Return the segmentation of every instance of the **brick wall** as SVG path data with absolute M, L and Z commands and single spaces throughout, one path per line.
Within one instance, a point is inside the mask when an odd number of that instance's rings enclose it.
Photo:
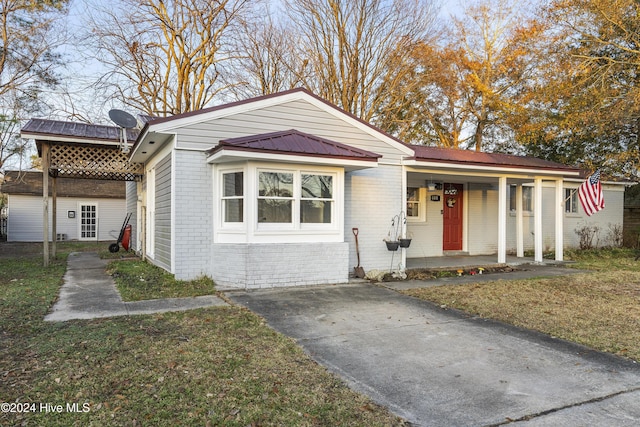
M 220 289 L 251 289 L 308 285 L 343 283 L 348 282 L 349 268 L 348 258 L 349 254 L 349 243 L 296 243 L 266 244 L 214 244 L 212 255 L 212 277 Z
M 377 168 L 368 169 L 346 173 L 345 178 L 345 241 L 350 243 L 351 247 L 349 264 L 353 267 L 357 265 L 357 259 L 355 245 L 355 240 L 351 229 L 355 227 L 359 229 L 359 243 L 361 264 L 367 272 L 372 269 L 389 269 L 393 254 L 387 250 L 383 240 L 391 227 L 392 218 L 403 210 L 402 168 L 394 165 L 381 165 Z M 401 260 L 400 250 L 394 254 L 394 269 Z
M 192 279 L 202 275 L 211 276 L 210 267 L 210 262 L 212 235 L 212 206 L 211 167 L 206 163 L 205 154 L 201 152 L 174 150 L 174 173 L 175 177 L 174 212 L 173 220 L 174 224 L 174 274 L 177 279 Z

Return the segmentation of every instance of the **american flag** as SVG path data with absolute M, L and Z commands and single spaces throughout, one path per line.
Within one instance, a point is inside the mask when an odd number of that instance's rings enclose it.
M 600 171 L 598 170 L 591 175 L 591 176 L 587 178 L 585 182 L 581 184 L 578 191 L 581 204 L 585 213 L 589 216 L 605 208 L 605 204 L 600 179 Z

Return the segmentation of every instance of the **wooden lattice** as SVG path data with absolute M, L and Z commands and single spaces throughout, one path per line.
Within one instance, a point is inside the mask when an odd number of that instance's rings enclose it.
M 87 178 L 109 180 L 122 180 L 129 181 L 140 180 L 143 174 L 143 165 L 130 163 L 124 153 L 116 146 L 79 145 L 59 144 L 51 144 L 50 149 L 50 161 L 49 174 L 53 176 L 76 178 Z

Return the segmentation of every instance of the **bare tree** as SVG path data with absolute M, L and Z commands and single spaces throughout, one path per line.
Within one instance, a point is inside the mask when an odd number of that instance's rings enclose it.
M 308 62 L 297 55 L 297 35 L 293 32 L 291 27 L 283 24 L 272 12 L 269 8 L 265 7 L 262 12 L 263 18 L 255 22 L 246 22 L 242 34 L 238 39 L 237 55 L 240 60 L 234 71 L 236 80 L 239 84 L 233 89 L 237 97 L 242 98 L 270 94 L 302 86 L 307 79 Z
M 35 85 L 42 84 L 49 85 L 57 83 L 55 68 L 59 63 L 59 56 L 55 54 L 54 50 L 61 41 L 52 34 L 53 25 L 65 11 L 67 1 L 54 0 L 30 1 L 0 0 L 0 96 L 9 91 L 28 91 Z
M 243 22 L 243 15 L 249 8 L 250 0 L 139 0 L 122 0 L 118 6 L 110 4 L 94 17 L 91 40 L 97 49 L 97 58 L 110 70 L 101 79 L 100 84 L 114 98 L 137 110 L 153 115 L 166 116 L 201 109 L 227 88 L 229 84 L 225 82 L 224 68 L 232 55 L 231 43 L 236 26 Z
M 54 25 L 66 12 L 67 1 L 54 0 L 30 1 L 0 0 L 0 170 L 10 162 L 13 166 L 19 166 L 27 148 L 26 142 L 19 138 L 19 129 L 24 116 L 37 110 L 41 104 L 41 94 L 44 89 L 56 86 L 59 80 L 56 72 L 61 63 L 60 55 L 56 54 L 55 50 L 64 40 L 64 33 Z
M 285 10 L 290 21 L 291 47 L 293 55 L 289 54 L 282 62 L 287 64 L 288 82 L 298 82 L 320 96 L 365 120 L 376 122 L 379 107 L 390 94 L 400 92 L 401 77 L 410 71 L 408 56 L 413 46 L 433 35 L 436 15 L 436 11 L 431 0 L 285 0 Z M 276 50 L 270 53 L 272 60 L 281 60 L 281 54 Z

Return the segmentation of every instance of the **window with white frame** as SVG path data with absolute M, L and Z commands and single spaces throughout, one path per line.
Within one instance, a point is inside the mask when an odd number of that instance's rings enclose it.
M 407 187 L 407 197 L 406 216 L 409 218 L 419 218 L 421 213 L 420 200 L 420 188 L 416 187 Z
M 279 172 L 259 171 L 258 176 L 259 181 L 258 188 L 258 223 L 292 223 L 293 218 L 294 186 L 294 174 L 287 172 Z
M 290 224 L 295 228 L 318 224 L 334 224 L 335 196 L 335 174 L 310 171 L 280 171 L 258 170 L 257 220 L 258 224 Z
M 565 213 L 578 213 L 578 200 L 577 189 L 565 188 Z
M 524 212 L 533 212 L 533 187 L 529 186 L 522 186 L 522 207 Z M 509 193 L 510 199 L 510 210 L 515 212 L 517 207 L 516 202 L 517 186 L 511 184 Z
M 223 187 L 222 192 L 222 207 L 224 222 L 227 223 L 242 223 L 244 220 L 244 173 L 241 171 L 234 171 L 232 172 L 227 172 L 222 174 L 222 183 Z
M 315 223 L 328 224 L 332 222 L 334 201 L 333 198 L 333 182 L 334 180 L 332 175 L 305 173 L 301 173 L 300 178 L 301 183 L 300 206 L 300 221 L 302 224 L 309 223 Z

